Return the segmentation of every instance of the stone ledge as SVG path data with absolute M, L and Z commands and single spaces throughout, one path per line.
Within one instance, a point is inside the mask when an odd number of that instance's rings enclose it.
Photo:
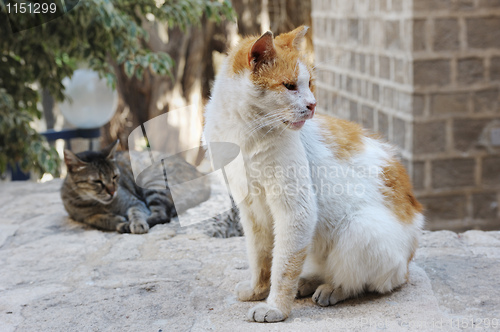
M 310 299 L 296 300 L 291 317 L 286 322 L 267 325 L 247 322 L 245 313 L 255 304 L 238 302 L 232 292 L 237 282 L 247 279 L 249 274 L 243 238 L 215 239 L 195 232 L 177 233 L 178 224 L 158 225 L 145 235 L 108 233 L 94 230 L 68 219 L 59 198 L 60 180 L 43 184 L 23 183 L 1 184 L 0 201 L 0 331 L 186 331 L 267 331 L 271 329 L 279 331 L 354 330 L 425 331 L 442 325 L 442 330 L 455 330 L 448 322 L 468 322 L 472 319 L 500 318 L 500 291 L 497 285 L 500 266 L 500 232 L 471 231 L 461 234 L 445 231 L 424 233 L 415 260 L 411 265 L 409 282 L 394 293 L 385 296 L 372 294 L 327 308 L 316 307 Z

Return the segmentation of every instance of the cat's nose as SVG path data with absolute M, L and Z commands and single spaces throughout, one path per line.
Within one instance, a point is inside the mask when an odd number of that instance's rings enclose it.
M 114 185 L 113 187 L 107 187 L 106 190 L 108 193 L 109 194 L 112 196 L 114 195 L 115 191 Z
M 311 103 L 307 105 L 307 109 L 308 109 L 313 112 L 315 111 L 315 108 L 317 104 L 316 102 L 312 103 Z

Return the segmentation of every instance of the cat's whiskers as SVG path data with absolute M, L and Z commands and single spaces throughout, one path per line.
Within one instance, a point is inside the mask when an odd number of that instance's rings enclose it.
M 263 137 L 266 135 L 275 128 L 281 123 L 282 123 L 287 119 L 283 116 L 279 116 L 277 117 L 271 121 L 263 123 L 256 128 L 252 132 L 252 134 L 256 132 L 260 129 L 270 126 L 270 128 Z
M 265 127 L 270 126 L 271 126 L 271 130 L 275 127 L 280 123 L 285 121 L 287 116 L 280 111 L 287 110 L 284 108 L 281 109 L 274 110 L 272 113 L 267 114 L 264 116 L 256 119 L 246 126 L 250 128 L 249 136 L 251 136 L 259 130 Z M 256 126 L 251 127 L 252 123 L 255 122 Z

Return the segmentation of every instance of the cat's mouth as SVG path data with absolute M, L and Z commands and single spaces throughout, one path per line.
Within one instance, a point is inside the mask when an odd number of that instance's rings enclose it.
M 109 196 L 105 198 L 98 198 L 97 200 L 101 202 L 101 203 L 106 205 L 109 204 L 114 200 L 115 196 L 116 195 L 113 195 Z
M 286 120 L 285 120 L 282 122 L 290 128 L 296 130 L 301 129 L 304 125 L 306 121 L 306 120 L 314 118 L 313 117 L 315 112 L 314 111 L 310 111 L 307 115 L 303 117 L 298 121 L 294 121 L 294 122 Z

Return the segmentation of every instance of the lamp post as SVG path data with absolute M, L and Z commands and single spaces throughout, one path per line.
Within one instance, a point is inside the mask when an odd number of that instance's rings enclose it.
M 115 112 L 118 100 L 117 93 L 107 86 L 105 80 L 99 78 L 98 73 L 87 69 L 77 69 L 73 74 L 72 78 L 65 78 L 62 83 L 64 84 L 66 93 L 69 99 L 59 105 L 61 112 L 66 120 L 77 128 L 57 130 L 50 129 L 42 133 L 48 141 L 54 141 L 58 139 L 64 139 L 66 143 L 66 148 L 71 149 L 71 144 L 70 140 L 74 138 L 83 138 L 90 139 L 89 149 L 93 150 L 93 139 L 100 137 L 100 128 L 110 120 Z M 17 165 L 12 171 L 12 180 L 28 180 L 31 175 L 23 173 Z
M 68 148 L 71 149 L 70 139 L 75 138 L 85 138 L 90 139 L 90 149 L 92 149 L 92 139 L 100 137 L 100 127 L 107 123 L 112 117 L 116 109 L 118 100 L 117 93 L 108 87 L 104 79 L 100 79 L 97 73 L 88 69 L 78 69 L 74 73 L 71 79 L 66 77 L 63 81 L 66 94 L 69 98 L 58 106 L 67 121 L 76 127 L 72 129 L 64 129 L 59 131 L 49 130 L 43 133 L 49 141 L 60 139 L 65 139 Z

